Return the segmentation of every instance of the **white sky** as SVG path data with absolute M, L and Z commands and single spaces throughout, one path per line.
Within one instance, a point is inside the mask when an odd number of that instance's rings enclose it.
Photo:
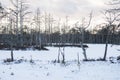
M 106 3 L 111 0 L 27 0 L 28 3 L 30 3 L 30 7 L 32 11 L 33 9 L 33 11 L 37 8 L 39 7 L 40 8 L 42 12 L 47 12 L 53 14 L 55 16 L 57 16 L 57 18 L 65 18 L 65 16 L 69 16 L 69 18 L 71 21 L 72 22 L 80 21 L 82 17 L 90 16 L 88 15 L 92 10 L 93 12 L 93 17 L 94 15 L 93 23 L 96 24 L 100 23 L 102 21 L 100 15 L 102 14 L 99 12 L 107 6 L 103 3 Z M 0 3 L 1 1 L 3 5 L 6 6 L 10 5 L 10 0 L 0 0 Z

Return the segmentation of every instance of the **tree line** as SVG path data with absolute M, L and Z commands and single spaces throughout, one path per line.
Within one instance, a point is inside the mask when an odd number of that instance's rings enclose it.
M 41 32 L 39 36 L 39 32 L 38 32 L 34 30 L 29 29 L 25 30 L 23 28 L 23 32 L 22 37 L 21 37 L 21 34 L 14 34 L 12 31 L 12 35 L 9 30 L 8 28 L 8 32 L 5 28 L 5 26 L 3 30 L 1 28 L 0 36 L 1 40 L 0 38 L 0 43 L 3 43 L 8 45 L 9 44 L 12 42 L 13 44 L 19 46 L 17 45 L 22 46 L 20 45 L 21 43 L 21 38 L 22 38 L 22 44 L 28 46 L 33 46 L 31 45 L 38 46 L 41 44 L 42 45 L 49 45 L 61 43 L 65 43 L 74 44 L 72 45 L 76 44 L 80 44 L 80 41 L 81 43 L 83 36 L 82 38 L 82 33 L 78 30 L 80 29 L 71 28 L 73 29 L 68 30 L 68 32 L 66 33 L 62 33 L 59 31 L 53 32 L 51 33 Z M 93 43 L 97 44 L 95 43 L 104 44 L 106 41 L 107 31 L 109 31 L 105 28 L 107 27 L 103 28 L 100 30 L 99 30 L 96 32 L 91 31 L 87 30 L 84 31 L 84 43 Z M 109 35 L 109 42 L 107 43 L 114 44 L 119 44 L 120 42 L 120 31 L 117 31 L 113 33 L 111 32 Z M 27 32 L 30 31 L 29 33 Z M 12 40 L 11 38 L 12 36 Z

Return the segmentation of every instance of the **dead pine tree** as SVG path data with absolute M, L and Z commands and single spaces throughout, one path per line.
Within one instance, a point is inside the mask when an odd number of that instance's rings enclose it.
M 39 8 L 37 8 L 35 18 L 34 20 L 36 28 L 34 29 L 37 31 L 36 34 L 36 46 L 40 48 L 41 49 L 42 48 L 41 35 L 41 30 L 42 18 L 41 13 Z
M 14 61 L 13 48 L 13 30 L 12 32 L 13 28 L 12 30 L 13 24 L 13 20 L 11 16 L 12 15 L 9 15 L 9 19 L 10 23 L 9 22 L 10 28 L 10 32 L 9 30 L 10 34 L 10 44 L 11 56 L 11 61 Z
M 86 29 L 90 26 L 92 18 L 92 11 L 90 14 L 88 23 L 86 24 L 85 18 L 82 19 L 82 22 L 80 26 L 82 27 L 80 28 L 79 28 L 82 35 L 82 39 L 80 43 L 81 45 L 82 51 L 83 49 L 84 60 L 87 61 L 88 60 L 87 57 L 86 52 L 86 48 L 82 45 L 84 45 L 84 38 Z
M 58 58 L 57 62 L 60 63 L 60 54 L 62 57 L 61 63 L 65 64 L 65 47 L 61 48 L 59 44 L 58 56 Z M 61 51 L 61 49 L 62 49 L 62 50 Z
M 67 43 L 67 39 L 65 34 L 67 34 L 68 30 L 68 16 L 66 16 L 65 23 L 63 23 L 63 29 L 61 30 L 63 34 L 61 38 L 61 40 L 63 48 L 61 52 L 62 58 L 62 63 L 65 64 L 65 43 Z
M 64 64 L 65 64 L 65 47 L 62 48 L 62 52 L 60 47 L 59 46 L 58 54 L 58 58 L 57 62 L 60 63 L 60 54 L 62 57 L 61 63 Z
M 23 31 L 25 23 L 24 25 L 25 17 L 26 19 L 27 15 L 31 13 L 31 12 L 28 11 L 29 8 L 27 3 L 26 0 L 10 0 L 12 4 L 12 6 L 14 7 L 10 8 L 10 12 L 12 12 L 12 16 L 16 17 L 15 18 L 15 21 L 14 19 L 16 26 L 15 25 L 16 29 L 17 41 L 16 40 L 17 44 L 18 47 L 18 43 L 21 47 L 24 45 L 23 37 L 24 39 L 24 33 L 23 35 L 24 32 Z M 18 35 L 19 33 L 20 35 L 21 36 Z M 20 37 L 20 39 L 17 38 Z
M 61 35 L 59 35 L 59 39 L 60 39 L 58 43 L 59 48 L 58 51 L 58 58 L 57 62 L 60 63 L 60 59 L 61 49 L 60 44 L 61 46 L 61 39 L 62 41 Z M 58 23 L 57 27 L 58 25 L 57 29 L 58 27 L 58 32 L 60 32 L 60 19 L 59 19 Z
M 11 11 L 10 13 L 6 10 L 8 9 L 3 8 L 3 7 L 0 2 L 0 20 L 4 18 L 5 17 L 7 17 L 9 22 L 8 24 L 9 28 L 10 39 L 8 40 L 11 40 L 6 42 L 8 42 L 10 46 L 11 54 L 10 62 L 13 61 L 14 61 L 13 50 L 13 44 L 12 39 L 13 41 L 13 37 L 12 34 L 13 36 L 12 31 L 12 25 L 13 27 L 12 23 L 13 25 L 13 20 L 11 16 Z
M 11 3 L 12 3 L 12 5 L 15 7 L 15 9 L 12 9 L 10 8 L 10 11 L 13 12 L 13 15 L 12 16 L 14 16 L 16 19 L 15 19 L 15 28 L 17 29 L 15 31 L 16 31 L 16 45 L 19 45 L 19 37 L 18 37 L 18 34 L 19 34 L 19 29 L 18 28 L 20 27 L 18 25 L 19 25 L 19 5 L 18 4 L 19 4 L 19 0 L 14 0 L 14 1 L 13 0 L 10 0 Z M 14 2 L 15 1 L 15 2 Z
M 60 42 L 59 44 L 59 48 L 58 53 L 58 58 L 57 62 L 60 63 L 60 56 L 61 54 L 62 58 L 61 62 L 64 64 L 65 64 L 65 49 L 64 45 L 62 49 L 60 46 Z

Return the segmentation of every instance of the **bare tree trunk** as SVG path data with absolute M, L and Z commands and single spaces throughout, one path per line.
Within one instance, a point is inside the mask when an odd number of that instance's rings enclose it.
M 30 46 L 32 46 L 33 40 L 33 33 L 31 28 L 30 36 L 31 40 L 30 41 Z
M 108 28 L 107 31 L 108 29 L 106 40 L 105 46 L 105 50 L 103 59 L 105 62 L 106 59 L 108 47 L 108 43 L 110 31 L 109 30 L 109 26 Z
M 23 5 L 21 1 L 20 6 L 20 35 L 21 33 L 20 41 L 22 47 L 23 45 L 23 15 L 22 11 Z
M 79 56 L 79 52 L 77 55 L 78 62 L 77 66 L 78 64 L 79 71 L 80 69 L 80 63 Z
M 79 52 L 77 55 L 78 64 L 80 64 L 79 57 Z
M 38 44 L 41 50 L 42 45 L 41 42 L 41 18 L 40 9 L 38 7 L 37 12 L 37 21 L 36 19 L 37 23 L 37 26 L 39 31 L 38 32 Z
M 86 51 L 85 46 L 84 48 L 82 41 L 81 43 L 81 47 L 83 51 L 84 59 L 85 61 L 89 60 L 87 58 Z
M 59 50 L 58 50 L 58 61 L 57 62 L 60 63 L 60 52 L 61 52 L 60 47 L 59 47 Z M 60 45 L 59 45 L 60 46 Z
M 60 63 L 60 59 L 61 47 L 60 48 L 61 40 L 61 35 L 59 33 L 59 39 L 58 44 L 59 48 L 58 53 L 58 61 L 56 62 Z M 60 20 L 59 18 L 57 29 L 58 27 L 58 32 L 60 32 Z
M 106 59 L 108 47 L 109 38 L 109 34 L 112 32 L 108 29 L 112 26 L 112 23 L 110 22 L 108 27 L 107 28 L 107 33 L 106 37 L 105 50 L 103 59 L 105 62 Z
M 65 47 L 63 47 L 63 52 L 61 52 L 62 56 L 63 60 L 62 58 L 62 63 L 65 63 Z
M 11 43 L 11 61 L 14 61 L 13 49 L 13 45 Z
M 83 54 L 86 62 L 88 59 L 87 60 L 86 50 L 84 46 L 83 47 L 84 39 L 84 29 L 82 27 L 82 31 L 80 32 L 82 32 L 82 36 L 81 47 L 83 51 Z
M 83 52 L 84 57 L 87 62 L 88 58 L 87 60 L 86 50 L 84 46 L 83 47 L 85 33 L 86 29 L 90 26 L 92 18 L 92 13 L 91 11 L 89 18 L 89 20 L 86 26 L 85 22 L 85 18 L 82 19 L 82 21 L 81 28 L 82 26 L 81 30 L 82 38 L 81 45 Z
M 103 60 L 106 60 L 107 53 L 108 47 L 108 42 L 106 42 L 105 47 L 105 51 L 104 55 Z
M 13 20 L 11 19 L 11 15 L 9 15 L 10 27 L 10 37 L 11 35 L 10 39 L 10 43 L 11 55 L 11 61 L 14 61 L 13 50 L 13 28 L 12 30 L 13 24 Z
M 18 25 L 19 21 L 18 17 L 19 19 L 19 14 L 18 3 L 19 5 L 18 0 L 16 0 L 16 34 L 17 38 L 16 36 L 17 40 L 16 38 L 17 42 L 16 40 L 16 46 L 20 45 L 19 44 L 19 35 L 18 37 L 19 32 Z
M 47 13 L 45 11 L 44 23 L 45 30 L 44 39 L 44 43 L 46 46 L 48 42 L 47 39 Z

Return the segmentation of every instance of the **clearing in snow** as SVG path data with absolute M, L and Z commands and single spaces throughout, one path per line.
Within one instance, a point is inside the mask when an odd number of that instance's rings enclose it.
M 120 64 L 116 58 L 116 57 L 120 55 L 120 52 L 118 51 L 119 47 L 118 45 L 115 45 L 111 47 L 111 45 L 109 45 L 107 59 L 107 61 L 83 61 L 83 58 L 82 49 L 77 47 L 65 47 L 65 64 L 54 62 L 57 60 L 58 52 L 59 47 L 46 47 L 50 50 L 48 51 L 39 51 L 35 50 L 35 51 L 30 50 L 24 51 L 18 50 L 20 51 L 14 51 L 14 57 L 15 61 L 13 62 L 5 62 L 3 61 L 10 57 L 10 51 L 1 50 L 0 53 L 0 80 L 120 80 L 120 75 L 119 77 L 120 71 Z M 106 45 L 100 44 L 88 44 L 89 48 L 87 48 L 87 55 L 88 59 L 93 59 L 95 60 L 103 57 L 104 53 L 104 46 Z M 77 54 L 79 53 L 80 64 L 78 64 L 77 58 Z M 112 64 L 110 60 L 108 60 L 112 58 L 113 63 Z M 60 57 L 60 61 L 62 59 L 61 55 Z

